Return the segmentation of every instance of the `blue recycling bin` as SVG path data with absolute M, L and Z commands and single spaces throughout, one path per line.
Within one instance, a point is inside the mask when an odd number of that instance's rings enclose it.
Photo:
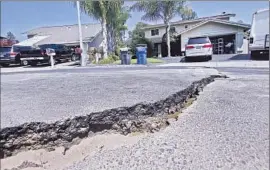
M 137 64 L 139 64 L 146 65 L 147 63 L 147 47 L 138 46 L 137 45 L 136 50 Z

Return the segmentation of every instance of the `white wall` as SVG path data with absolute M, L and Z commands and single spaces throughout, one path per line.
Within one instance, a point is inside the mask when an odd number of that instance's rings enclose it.
M 249 53 L 248 46 L 249 41 L 246 39 L 244 39 L 241 47 L 238 48 L 238 53 L 247 54 Z
M 241 34 L 242 34 L 244 30 L 241 28 L 236 27 L 238 26 L 232 26 L 219 23 L 209 22 L 205 24 L 192 30 L 182 34 L 181 39 L 181 47 L 182 51 L 185 51 L 185 45 L 187 42 L 189 37 L 204 36 L 214 36 L 230 34 L 234 34 L 238 33 L 238 35 L 236 38 L 237 49 L 238 48 L 240 48 L 242 46 L 243 42 L 243 38 L 241 38 Z

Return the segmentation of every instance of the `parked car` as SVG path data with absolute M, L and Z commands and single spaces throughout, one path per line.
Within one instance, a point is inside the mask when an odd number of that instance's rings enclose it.
M 257 11 L 253 14 L 252 23 L 249 40 L 249 50 L 251 54 L 251 58 L 255 59 L 256 58 L 264 55 L 269 57 L 269 9 L 265 9 Z
M 13 47 L 0 47 L 1 55 L 0 60 L 1 66 L 7 67 L 8 66 L 11 64 L 14 64 L 27 65 L 27 62 L 21 62 L 20 57 L 20 50 L 25 49 L 30 47 L 17 47 L 11 46 Z
M 46 44 L 42 45 L 39 45 L 39 46 L 35 48 L 31 48 L 30 50 L 24 50 L 20 52 L 20 57 L 21 61 L 28 61 L 28 62 L 31 66 L 35 66 L 39 63 L 43 64 L 46 63 L 50 65 L 51 64 L 50 55 L 49 57 L 46 53 L 46 49 L 49 48 L 54 49 L 56 54 L 53 58 L 53 62 L 56 63 L 56 62 L 60 62 L 63 60 L 72 60 L 72 58 L 76 58 L 77 57 L 73 57 L 77 55 L 74 50 L 73 50 L 67 46 L 59 44 Z
M 211 42 L 209 38 L 209 37 L 204 36 L 206 37 L 195 37 L 189 38 L 187 44 L 185 48 L 185 57 L 186 61 L 196 58 L 201 59 L 212 60 L 212 57 L 213 51 Z

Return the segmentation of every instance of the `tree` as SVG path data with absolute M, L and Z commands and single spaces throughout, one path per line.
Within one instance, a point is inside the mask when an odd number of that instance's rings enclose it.
M 197 13 L 191 9 L 187 7 L 184 7 L 182 10 L 181 16 L 182 20 L 189 20 L 198 18 L 197 15 Z
M 152 45 L 151 41 L 146 38 L 145 39 L 145 34 L 143 28 L 143 27 L 147 26 L 147 24 L 140 22 L 139 21 L 136 25 L 134 30 L 129 32 L 130 38 L 131 38 L 131 42 L 130 42 L 129 46 L 131 49 L 131 53 L 132 51 L 133 55 L 135 55 L 136 49 L 136 45 L 139 44 L 147 44 L 147 49 L 148 53 L 147 56 L 151 56 L 152 50 Z
M 82 11 L 84 12 L 95 19 L 99 20 L 101 24 L 102 30 L 103 42 L 102 40 L 103 53 L 103 57 L 106 58 L 107 58 L 108 54 L 108 50 L 107 29 L 108 13 L 112 11 L 117 11 L 121 6 L 121 1 L 118 0 L 112 1 L 98 0 L 100 1 L 84 0 L 86 1 L 81 1 L 80 4 Z
M 107 13 L 107 18 L 108 42 L 109 45 L 108 46 L 109 52 L 115 52 L 116 48 L 123 42 L 123 37 L 125 33 L 126 30 L 128 29 L 126 25 L 125 24 L 127 20 L 130 16 L 129 11 L 122 5 L 124 5 L 123 1 L 119 1 L 118 3 L 120 3 L 119 7 L 120 8 L 112 10 L 110 8 Z
M 128 28 L 125 25 L 126 20 L 128 19 L 129 15 L 128 11 L 124 9 L 123 4 L 124 6 L 124 1 L 120 0 L 108 1 L 103 0 L 95 1 L 90 0 L 80 1 L 80 5 L 81 7 L 83 12 L 84 12 L 95 19 L 99 20 L 101 24 L 102 30 L 103 41 L 102 42 L 104 57 L 105 59 L 108 55 L 108 51 L 110 53 L 114 52 L 119 40 L 120 38 L 121 40 L 122 32 Z
M 16 39 L 15 35 L 11 32 L 8 32 L 7 35 L 7 39 L 10 40 L 16 40 Z
M 170 22 L 174 17 L 178 15 L 186 17 L 187 8 L 185 5 L 185 1 L 171 1 L 165 0 L 167 1 L 160 1 L 157 0 L 153 1 L 140 1 L 134 4 L 131 8 L 131 10 L 142 12 L 146 13 L 142 16 L 142 20 L 151 21 L 163 20 L 163 22 L 166 26 L 166 30 L 168 51 L 168 57 L 171 57 L 170 46 L 170 36 L 169 32 L 170 28 Z

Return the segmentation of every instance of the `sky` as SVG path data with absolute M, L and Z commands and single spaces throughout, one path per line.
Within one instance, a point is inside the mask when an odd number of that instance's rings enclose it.
M 7 31 L 11 31 L 19 41 L 25 40 L 26 36 L 23 32 L 36 28 L 44 26 L 50 26 L 63 25 L 76 24 L 78 23 L 77 12 L 76 6 L 74 6 L 74 2 L 68 1 L 10 1 L 12 2 L 5 1 L 1 1 L 1 36 L 6 36 Z M 269 8 L 269 1 L 199 1 L 189 1 L 188 5 L 197 13 L 198 17 L 202 17 L 216 15 L 220 14 L 223 12 L 236 14 L 236 17 L 232 18 L 232 21 L 237 21 L 241 20 L 245 23 L 251 24 L 252 14 L 259 9 Z M 141 21 L 142 12 L 132 12 L 130 17 L 126 23 L 130 31 L 135 28 L 136 23 Z M 81 14 L 81 23 L 98 23 L 100 22 L 84 14 Z M 181 19 L 177 17 L 173 19 L 174 22 Z M 129 5 L 134 2 L 127 2 L 124 4 Z M 150 24 L 162 23 L 158 21 Z

